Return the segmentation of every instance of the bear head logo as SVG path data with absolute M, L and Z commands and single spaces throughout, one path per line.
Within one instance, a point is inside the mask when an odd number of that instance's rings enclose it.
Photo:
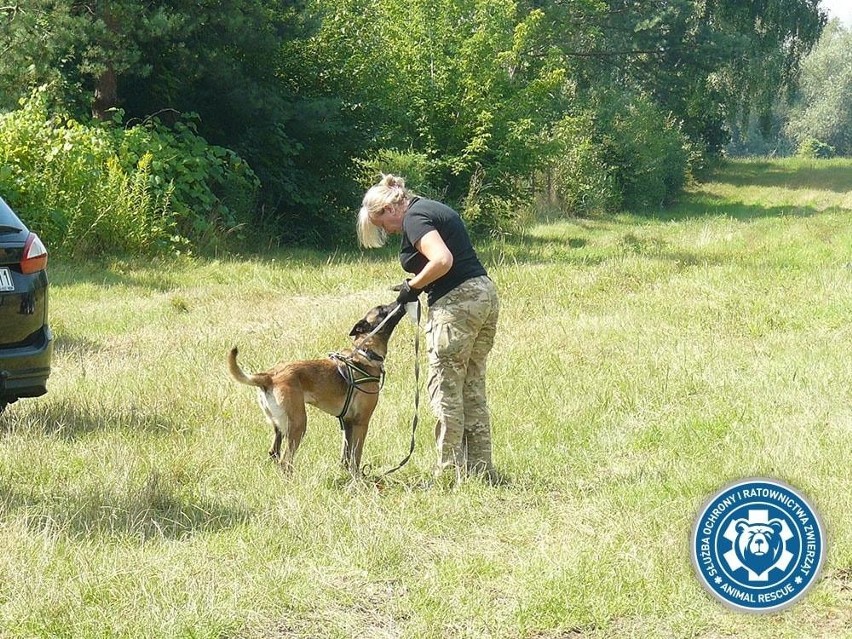
M 757 575 L 762 575 L 772 569 L 779 561 L 785 548 L 784 541 L 781 534 L 783 527 L 782 522 L 776 518 L 764 523 L 752 523 L 745 519 L 739 519 L 734 524 L 737 535 L 733 542 L 734 551 L 743 565 Z

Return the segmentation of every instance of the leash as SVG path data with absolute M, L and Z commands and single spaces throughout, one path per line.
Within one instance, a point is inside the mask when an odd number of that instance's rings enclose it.
M 395 467 L 383 473 L 376 478 L 377 483 L 389 475 L 399 470 L 408 463 L 415 449 L 415 438 L 418 421 L 420 386 L 419 380 L 420 374 L 419 352 L 420 348 L 420 334 L 419 336 L 421 313 L 421 306 L 418 299 L 416 309 L 415 355 L 415 363 L 414 372 L 415 382 L 414 413 L 412 421 L 410 444 L 408 452 L 404 459 Z M 398 308 L 405 309 L 401 303 Z
M 390 313 L 368 334 L 363 338 L 362 343 L 366 342 L 380 331 L 386 323 L 400 311 L 405 312 L 405 305 L 400 304 Z M 419 311 L 420 305 L 418 300 L 418 321 L 419 319 Z M 419 320 L 418 325 L 419 327 Z

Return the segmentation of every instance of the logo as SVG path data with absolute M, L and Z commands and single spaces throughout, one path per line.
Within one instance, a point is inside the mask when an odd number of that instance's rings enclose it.
M 703 586 L 716 598 L 735 609 L 751 612 L 772 612 L 790 605 L 802 597 L 818 576 L 825 554 L 823 527 L 813 508 L 803 496 L 791 487 L 775 480 L 765 479 L 747 479 L 726 487 L 709 500 L 696 520 L 692 540 L 692 556 L 696 571 Z

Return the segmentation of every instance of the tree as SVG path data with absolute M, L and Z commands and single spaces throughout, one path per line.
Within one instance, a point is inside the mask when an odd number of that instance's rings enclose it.
M 0 29 L 6 46 L 0 68 L 0 73 L 7 95 L 15 95 L 14 87 L 25 96 L 34 85 L 53 82 L 55 90 L 63 100 L 73 104 L 87 100 L 94 118 L 108 118 L 107 111 L 118 105 L 117 82 L 121 76 L 144 77 L 150 73 L 150 67 L 141 61 L 142 52 L 138 42 L 156 32 L 156 13 L 162 9 L 151 9 L 146 5 L 125 0 L 112 2 L 94 0 L 88 3 L 71 0 L 31 0 L 5 7 Z
M 846 29 L 839 21 L 835 20 L 829 24 L 815 48 L 803 62 L 800 90 L 790 113 L 786 130 L 800 148 L 810 141 L 827 145 L 840 155 L 852 155 L 852 31 Z
M 317 95 L 304 78 L 323 73 L 315 60 L 301 68 L 292 61 L 315 25 L 305 13 L 302 0 L 153 0 L 142 4 L 133 0 L 23 0 L 0 14 L 0 32 L 7 56 L 0 58 L 0 91 L 10 108 L 34 86 L 49 83 L 57 100 L 79 118 L 89 115 L 104 122 L 122 111 L 126 122 L 139 123 L 153 116 L 166 123 L 174 123 L 187 114 L 198 114 L 192 120 L 199 133 L 212 142 L 235 150 L 252 165 L 264 185 L 261 202 L 265 219 L 291 237 L 316 241 L 328 235 L 328 210 L 338 208 L 351 193 L 351 183 L 345 179 L 357 136 L 349 136 L 340 101 L 334 94 Z
M 608 91 L 615 87 L 651 96 L 661 109 L 679 119 L 692 140 L 703 143 L 711 153 L 718 152 L 727 140 L 726 125 L 738 119 L 747 120 L 751 111 L 768 118 L 775 97 L 795 86 L 800 61 L 819 36 L 826 18 L 819 8 L 819 0 L 762 0 L 751 2 L 736 0 L 668 0 L 662 3 L 636 0 L 608 0 L 605 5 L 592 12 L 566 13 L 557 2 L 551 13 L 559 20 L 579 21 L 589 33 L 600 33 L 598 37 L 587 39 L 587 45 L 579 50 L 572 46 L 562 48 L 565 55 L 578 60 L 579 75 L 593 92 L 604 86 Z
M 361 116 L 359 122 L 371 146 L 364 154 L 387 148 L 409 149 L 430 158 L 432 180 L 442 186 L 448 199 L 458 202 L 467 195 L 472 175 L 484 172 L 489 191 L 507 196 L 518 189 L 517 176 L 528 175 L 546 159 L 547 129 L 564 109 L 568 99 L 566 72 L 560 56 L 555 56 L 543 11 L 524 11 L 514 0 L 422 0 L 417 2 L 356 0 L 320 0 L 317 4 L 323 12 L 323 26 L 313 42 L 312 49 L 336 52 L 326 69 L 335 87 Z
M 686 159 L 683 134 L 713 154 L 726 143 L 726 125 L 751 112 L 762 114 L 772 98 L 795 81 L 798 62 L 818 36 L 824 20 L 817 0 L 462 0 L 112 0 L 20 0 L 0 12 L 4 56 L 0 56 L 0 94 L 10 107 L 35 84 L 48 82 L 70 112 L 106 121 L 121 111 L 131 125 L 154 116 L 169 124 L 195 112 L 198 133 L 216 145 L 233 149 L 249 162 L 264 185 L 258 216 L 293 239 L 326 242 L 333 234 L 350 232 L 351 209 L 358 202 L 357 173 L 387 157 L 417 167 L 442 196 L 475 212 L 493 204 L 511 211 L 575 139 L 586 149 L 577 166 L 561 164 L 560 172 L 588 191 L 598 181 L 584 179 L 591 166 L 610 171 L 623 196 L 646 184 L 654 163 L 634 162 L 630 137 L 645 140 L 664 132 L 665 172 L 645 199 L 652 204 L 666 199 L 682 180 Z M 589 123 L 589 132 L 577 132 L 577 123 Z

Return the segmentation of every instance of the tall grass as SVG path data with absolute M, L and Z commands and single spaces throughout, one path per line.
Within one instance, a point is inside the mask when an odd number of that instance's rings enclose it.
M 434 456 L 428 409 L 423 407 L 414 460 L 382 485 L 348 480 L 337 467 L 340 437 L 335 419 L 312 410 L 293 479 L 285 479 L 265 457 L 270 435 L 250 390 L 230 382 L 224 367 L 225 352 L 237 343 L 246 369 L 262 369 L 278 360 L 320 356 L 345 345 L 347 331 L 368 307 L 393 299 L 387 287 L 401 277 L 392 252 L 330 255 L 293 251 L 215 261 L 177 259 L 155 262 L 51 263 L 51 311 L 58 349 L 48 396 L 10 406 L 0 434 L 0 637 L 751 637 L 852 636 L 852 505 L 848 465 L 852 442 L 852 204 L 842 178 L 852 163 L 736 162 L 690 192 L 678 206 L 652 215 L 553 221 L 535 226 L 524 236 L 480 247 L 502 294 L 503 310 L 489 375 L 496 461 L 512 484 L 493 489 L 473 480 L 456 487 L 430 480 Z M 828 531 L 828 554 L 822 577 L 805 599 L 781 614 L 752 617 L 727 610 L 706 596 L 690 566 L 689 535 L 698 510 L 715 489 L 734 479 L 759 474 L 795 484 L 813 501 Z M 387 380 L 363 457 L 377 471 L 394 466 L 405 453 L 412 410 L 415 328 L 403 322 L 391 341 Z

